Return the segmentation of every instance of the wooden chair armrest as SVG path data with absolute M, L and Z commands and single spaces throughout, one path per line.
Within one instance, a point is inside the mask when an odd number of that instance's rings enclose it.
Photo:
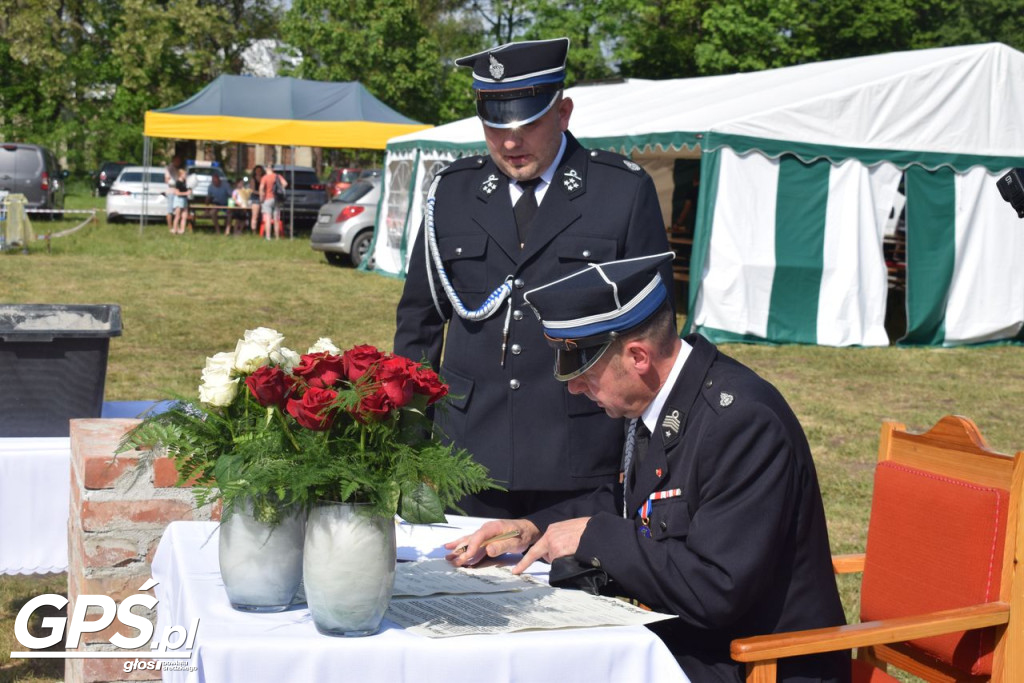
M 897 642 L 1009 623 L 1009 604 L 1004 602 L 992 602 L 920 615 L 888 619 L 834 627 L 750 637 L 731 641 L 731 656 L 735 661 L 747 662 L 788 657 Z
M 865 561 L 865 553 L 858 553 L 854 554 L 832 555 L 832 562 L 834 573 L 841 574 L 863 572 Z

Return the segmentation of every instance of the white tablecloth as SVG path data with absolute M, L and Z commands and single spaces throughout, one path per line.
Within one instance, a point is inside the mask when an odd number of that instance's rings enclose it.
M 689 683 L 662 641 L 642 626 L 537 631 L 431 639 L 414 635 L 385 620 L 380 633 L 364 638 L 335 638 L 318 634 L 304 605 L 276 614 L 247 614 L 231 609 L 218 570 L 216 522 L 174 522 L 167 528 L 155 556 L 152 569 L 158 605 L 157 639 L 171 626 L 189 627 L 197 618 L 200 622 L 189 662 L 197 671 L 163 671 L 164 680 L 219 683 L 233 681 L 280 683 L 287 681 L 319 681 L 449 683 L 462 680 L 579 683 L 655 681 L 662 683 Z M 450 527 L 398 525 L 399 559 L 444 557 L 440 545 L 463 535 L 458 527 L 476 529 L 481 519 L 449 517 Z M 538 562 L 535 574 L 542 575 L 548 566 Z
M 66 437 L 0 438 L 0 574 L 26 574 L 62 572 L 67 570 L 67 533 L 70 487 L 70 439 Z
M 70 437 L 33 437 L 29 438 L 0 438 L 0 574 L 26 574 L 64 572 L 68 566 L 67 547 L 70 483 Z M 148 411 L 165 411 L 171 402 L 141 401 L 112 401 L 103 403 L 101 414 L 103 418 L 122 418 L 137 417 Z

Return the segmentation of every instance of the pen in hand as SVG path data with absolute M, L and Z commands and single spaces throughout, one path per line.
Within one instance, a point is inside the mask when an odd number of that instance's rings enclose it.
M 517 529 L 505 532 L 504 532 L 484 540 L 479 547 L 483 548 L 492 543 L 518 537 L 521 535 L 521 531 Z M 453 555 L 459 555 L 463 553 L 467 550 L 468 546 L 467 544 L 463 544 L 453 550 Z

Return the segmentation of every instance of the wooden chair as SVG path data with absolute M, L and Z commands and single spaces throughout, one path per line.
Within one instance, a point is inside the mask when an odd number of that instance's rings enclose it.
M 861 622 L 844 626 L 745 638 L 732 641 L 731 657 L 747 664 L 747 683 L 774 682 L 778 658 L 856 648 L 856 658 L 851 662 L 854 681 L 895 681 L 886 671 L 889 664 L 928 681 L 977 681 L 1024 682 L 1024 527 L 1022 504 L 1024 481 L 1024 450 L 1013 457 L 990 451 L 975 424 L 964 417 L 946 416 L 925 434 L 909 434 L 901 423 L 883 422 L 865 554 L 833 557 L 837 573 L 861 571 Z

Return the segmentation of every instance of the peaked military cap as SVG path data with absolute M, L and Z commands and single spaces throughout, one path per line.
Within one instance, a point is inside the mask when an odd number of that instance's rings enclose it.
M 584 373 L 598 361 L 616 338 L 642 324 L 655 313 L 668 298 L 667 286 L 663 281 L 658 268 L 673 258 L 672 251 L 659 254 L 590 265 L 583 269 L 553 282 L 526 292 L 524 298 L 541 321 L 544 334 L 551 346 L 557 350 L 554 374 L 559 381 L 567 381 Z
M 457 59 L 456 66 L 472 67 L 477 103 L 477 114 L 486 125 L 496 128 L 511 128 L 525 125 L 537 119 L 550 109 L 564 84 L 566 60 L 570 39 L 564 38 L 509 43 Z

